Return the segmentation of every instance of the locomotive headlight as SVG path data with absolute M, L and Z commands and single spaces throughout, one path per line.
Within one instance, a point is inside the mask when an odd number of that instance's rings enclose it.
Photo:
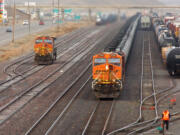
M 109 66 L 107 64 L 105 68 L 107 70 L 109 70 Z

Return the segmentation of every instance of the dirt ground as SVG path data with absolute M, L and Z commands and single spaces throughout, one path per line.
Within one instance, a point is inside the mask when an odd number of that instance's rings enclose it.
M 49 36 L 58 37 L 70 32 L 71 32 L 76 29 L 84 27 L 90 25 L 92 25 L 92 23 L 84 22 L 78 22 L 80 23 L 74 22 L 70 22 L 60 26 L 59 29 L 55 26 L 43 31 L 33 34 L 25 36 L 22 38 L 17 40 L 13 43 L 10 43 L 1 47 L 0 50 L 0 62 L 12 59 L 12 58 L 16 58 L 20 56 L 33 51 L 34 39 L 38 36 L 44 35 Z

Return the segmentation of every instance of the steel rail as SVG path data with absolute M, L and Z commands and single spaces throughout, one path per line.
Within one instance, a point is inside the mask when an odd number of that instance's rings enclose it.
M 99 106 L 100 102 L 100 101 L 99 99 L 93 110 L 87 122 L 83 131 L 81 135 L 85 135 L 86 132 L 91 121 L 96 111 L 98 106 Z
M 50 128 L 49 128 L 45 134 L 46 135 L 48 135 L 56 125 L 58 122 L 62 117 L 70 106 L 75 99 L 87 84 L 90 80 L 92 77 L 91 75 L 88 79 L 87 81 L 86 79 L 86 81 L 77 92 L 66 106 L 59 116 L 57 118 L 53 123 Z
M 156 127 L 162 123 L 158 123 L 156 122 L 159 121 L 160 122 L 161 118 L 159 115 L 157 119 L 152 119 L 150 123 L 148 124 L 150 125 L 147 125 L 136 130 L 134 133 L 141 133 L 145 131 L 147 131 L 155 127 Z M 167 100 L 165 98 L 169 96 L 173 95 L 177 93 L 180 93 L 180 89 L 176 89 L 178 90 L 170 91 L 170 93 L 168 93 L 162 96 L 157 100 L 157 104 L 161 103 L 160 102 L 160 101 L 165 100 Z M 176 111 L 178 112 L 174 112 L 172 115 L 171 113 L 171 116 L 175 116 L 180 114 L 180 111 Z M 172 122 L 180 119 L 180 117 L 177 117 L 171 120 L 169 121 L 173 121 Z
M 148 96 L 142 100 L 144 101 L 140 102 L 142 103 L 140 106 L 140 111 L 142 111 L 142 107 L 145 101 L 153 96 L 154 100 L 155 112 L 155 118 L 153 122 L 154 123 L 157 121 L 158 117 L 158 111 L 156 110 L 158 110 L 157 106 L 156 93 L 154 79 L 154 74 L 152 62 L 152 58 L 150 44 L 150 33 L 148 33 L 148 44 L 149 58 L 150 65 L 151 73 L 152 86 L 153 94 L 152 94 L 149 96 Z M 132 135 L 133 134 L 137 131 L 135 129 L 135 131 L 128 133 L 128 135 Z M 143 43 L 143 48 L 144 48 L 144 44 L 145 40 Z M 143 51 L 144 54 L 144 49 Z
M 95 115 L 95 111 L 96 112 L 98 108 L 101 103 L 101 102 L 99 99 L 95 106 L 92 112 L 91 113 L 91 114 L 81 134 L 81 135 L 85 135 L 87 131 L 88 127 L 89 127 L 92 120 Z M 113 99 L 110 109 L 108 114 L 103 128 L 102 131 L 101 135 L 105 135 L 105 132 L 107 128 L 110 118 L 110 116 L 111 116 L 115 101 L 115 99 Z
M 150 57 L 149 55 L 150 59 L 151 73 L 152 81 L 153 93 L 155 105 L 155 110 L 156 118 L 155 119 L 159 118 L 158 117 L 158 113 L 157 102 L 156 93 L 155 86 L 154 73 L 153 66 L 152 62 L 153 64 L 152 59 L 152 55 L 151 51 L 152 53 L 151 49 L 150 44 L 151 46 L 150 41 L 150 32 L 148 37 L 149 39 L 148 45 L 149 47 L 149 51 Z
M 36 127 L 47 115 L 54 107 L 57 103 L 58 102 L 62 99 L 63 95 L 64 97 L 65 95 L 77 82 L 81 77 L 85 74 L 92 64 L 91 62 L 81 73 L 69 86 L 65 89 L 63 93 L 60 93 L 59 97 L 52 103 L 54 104 L 51 104 L 51 105 L 46 111 L 33 125 L 25 134 L 25 135 L 29 135 Z
M 112 104 L 108 115 L 103 128 L 102 133 L 101 135 L 105 135 L 105 132 L 107 128 L 110 118 L 111 117 L 114 106 L 115 102 L 115 99 L 114 99 Z
M 155 121 L 155 120 L 159 120 L 160 119 L 158 116 L 158 119 L 153 119 L 146 121 L 137 123 L 136 121 L 132 123 L 128 124 L 128 125 L 121 128 L 113 131 L 107 134 L 108 135 L 112 135 L 118 132 L 121 132 L 127 129 L 143 125 L 143 126 L 147 124 L 149 124 Z M 174 83 L 172 87 L 171 85 L 169 88 L 162 90 L 160 90 L 160 91 L 156 93 L 156 95 L 163 94 L 163 93 L 168 91 L 174 88 Z M 162 96 L 162 100 L 165 98 L 163 97 L 170 96 L 170 94 L 169 94 L 165 94 L 167 95 Z M 151 97 L 154 96 L 153 94 L 149 96 L 148 96 L 146 100 Z M 159 102 L 160 99 L 157 100 L 157 105 L 158 105 L 160 101 Z M 178 113 L 176 114 L 180 114 L 180 112 L 176 112 L 175 114 Z M 172 94 L 176 93 L 174 92 L 170 93 Z M 180 90 L 177 90 L 178 93 Z

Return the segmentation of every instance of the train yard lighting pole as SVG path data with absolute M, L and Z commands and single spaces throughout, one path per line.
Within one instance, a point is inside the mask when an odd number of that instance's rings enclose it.
M 15 0 L 13 0 L 14 7 L 13 8 L 14 11 L 13 14 L 12 27 L 13 30 L 12 35 L 12 43 L 14 43 L 15 35 L 15 26 L 16 12 L 16 7 Z

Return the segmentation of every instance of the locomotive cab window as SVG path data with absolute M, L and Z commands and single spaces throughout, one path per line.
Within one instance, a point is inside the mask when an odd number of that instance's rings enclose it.
M 105 64 L 106 63 L 106 59 L 102 58 L 96 58 L 94 61 L 94 65 L 97 66 L 98 65 Z
M 109 60 L 108 58 L 108 63 L 115 65 L 120 66 L 120 59 L 118 58 L 110 58 Z
M 44 41 L 42 40 L 36 40 L 36 44 L 41 43 Z
M 45 42 L 46 43 L 52 44 L 52 40 L 47 39 L 43 41 Z

